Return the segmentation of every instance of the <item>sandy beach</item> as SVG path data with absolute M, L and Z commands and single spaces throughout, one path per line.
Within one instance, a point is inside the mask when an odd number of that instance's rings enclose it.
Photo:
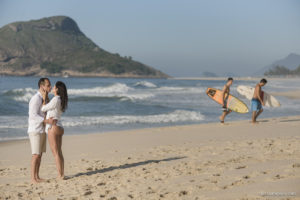
M 286 97 L 290 99 L 300 99 L 300 89 L 299 91 L 295 91 L 279 92 L 273 92 L 272 95 L 277 96 L 282 96 Z
M 108 199 L 112 200 L 121 199 L 300 199 L 300 134 L 300 116 L 268 119 L 261 119 L 259 125 L 253 125 L 248 121 L 229 122 L 224 125 L 214 123 L 197 125 L 167 127 L 84 135 L 64 136 L 63 150 L 65 158 L 65 172 L 67 180 L 57 181 L 54 161 L 48 144 L 46 155 L 43 156 L 40 175 L 48 181 L 35 185 L 30 185 L 30 146 L 28 140 L 0 142 L 0 199 Z

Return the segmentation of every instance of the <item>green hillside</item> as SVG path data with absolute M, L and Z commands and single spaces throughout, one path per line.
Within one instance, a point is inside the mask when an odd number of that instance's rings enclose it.
M 98 76 L 155 77 L 160 78 L 167 77 L 167 75 L 155 69 L 133 60 L 129 57 L 122 57 L 117 54 L 112 54 L 100 48 L 82 33 L 74 20 L 68 17 L 62 16 L 57 16 L 35 20 L 27 22 L 16 22 L 5 26 L 0 29 L 0 74 L 21 75 L 62 75 L 66 73 L 72 75 L 93 75 Z
M 264 73 L 264 75 L 269 76 L 300 76 L 300 64 L 297 69 L 291 70 L 284 66 L 277 66 L 271 69 Z

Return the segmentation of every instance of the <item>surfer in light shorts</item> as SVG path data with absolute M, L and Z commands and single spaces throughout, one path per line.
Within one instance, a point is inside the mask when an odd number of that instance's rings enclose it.
M 229 77 L 226 84 L 224 86 L 222 91 L 223 101 L 222 108 L 223 112 L 221 116 L 219 118 L 221 123 L 224 124 L 225 117 L 230 113 L 233 111 L 231 110 L 227 107 L 227 103 L 230 92 L 230 86 L 231 86 L 233 82 L 233 78 Z
M 39 172 L 41 161 L 43 151 L 46 152 L 46 135 L 45 130 L 44 123 L 53 124 L 57 122 L 51 118 L 45 120 L 45 114 L 41 110 L 43 98 L 42 97 L 42 93 L 49 92 L 51 89 L 51 84 L 48 78 L 41 78 L 38 83 L 39 90 L 30 100 L 29 105 L 28 132 L 31 148 L 32 153 L 31 166 L 31 182 L 35 184 L 44 181 L 44 180 L 39 177 Z M 48 97 L 45 98 L 48 99 Z
M 256 85 L 252 100 L 251 101 L 252 119 L 252 123 L 255 124 L 257 123 L 256 119 L 263 111 L 262 104 L 263 106 L 265 105 L 263 101 L 261 86 L 262 88 L 265 84 L 266 86 L 267 80 L 265 79 L 261 79 L 260 83 L 259 83 Z

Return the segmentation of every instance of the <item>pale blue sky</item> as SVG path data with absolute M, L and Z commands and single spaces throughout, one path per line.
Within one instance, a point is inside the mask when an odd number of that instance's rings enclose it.
M 6 0 L 0 0 L 0 26 L 16 21 L 23 21 L 58 15 L 65 15 L 74 19 L 84 33 L 102 48 L 113 53 L 118 53 L 123 56 L 131 56 L 137 60 L 161 70 L 172 76 L 199 76 L 204 71 L 209 71 L 224 75 L 228 72 L 243 75 L 251 74 L 274 61 L 282 58 L 293 52 L 300 54 L 300 0 L 180 0 L 104 0 Z

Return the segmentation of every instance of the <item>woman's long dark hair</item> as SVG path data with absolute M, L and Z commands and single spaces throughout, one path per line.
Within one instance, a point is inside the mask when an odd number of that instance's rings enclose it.
M 67 89 L 64 83 L 60 81 L 57 81 L 55 85 L 57 89 L 57 94 L 60 96 L 61 100 L 61 108 L 62 112 L 65 112 L 66 108 L 67 110 L 68 102 L 68 98 Z

